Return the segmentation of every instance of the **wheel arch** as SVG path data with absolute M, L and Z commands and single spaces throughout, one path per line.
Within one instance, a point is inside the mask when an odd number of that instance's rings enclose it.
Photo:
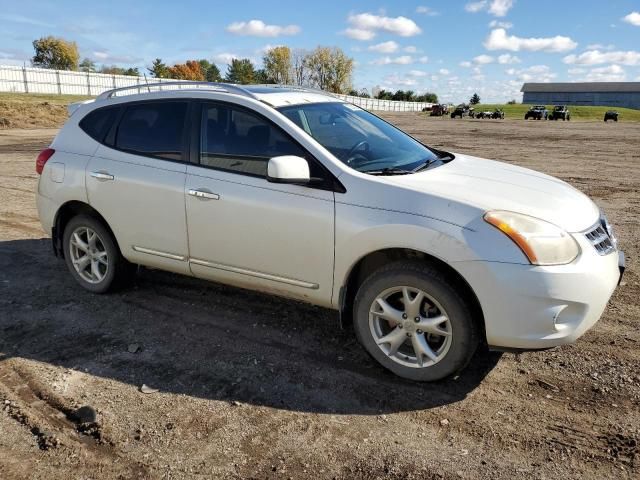
M 63 237 L 65 228 L 69 221 L 76 216 L 84 214 L 95 218 L 101 222 L 109 232 L 114 240 L 117 248 L 121 251 L 118 242 L 117 238 L 106 219 L 92 206 L 82 201 L 73 200 L 67 202 L 60 206 L 55 215 L 52 230 L 52 244 L 55 255 L 64 259 Z
M 341 318 L 345 323 L 351 323 L 352 317 L 353 303 L 359 287 L 368 276 L 382 266 L 391 262 L 401 260 L 411 260 L 428 263 L 433 266 L 451 282 L 453 286 L 461 291 L 461 296 L 467 301 L 475 322 L 481 330 L 482 338 L 486 338 L 485 331 L 485 320 L 480 302 L 472 287 L 461 274 L 448 263 L 441 259 L 428 253 L 409 248 L 385 248 L 368 253 L 359 258 L 351 267 L 342 283 L 340 290 L 339 307 Z

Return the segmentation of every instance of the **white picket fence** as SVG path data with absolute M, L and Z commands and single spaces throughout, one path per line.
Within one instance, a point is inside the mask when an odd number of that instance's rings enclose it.
M 96 96 L 107 90 L 121 87 L 140 86 L 140 91 L 144 92 L 146 83 L 170 82 L 175 80 L 167 79 L 148 78 L 141 76 L 130 76 L 93 73 L 12 66 L 0 66 L 0 92 L 55 94 L 64 94 Z M 334 95 L 340 98 L 366 109 L 374 111 L 396 111 L 400 112 L 417 111 L 432 107 L 432 103 L 383 100 L 342 95 Z

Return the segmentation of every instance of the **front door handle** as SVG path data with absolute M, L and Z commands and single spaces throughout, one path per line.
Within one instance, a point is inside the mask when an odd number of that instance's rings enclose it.
M 103 172 L 99 171 L 97 172 L 91 172 L 90 175 L 92 177 L 101 180 L 114 180 L 114 176 L 106 172 Z
M 202 190 L 191 189 L 187 191 L 189 195 L 199 198 L 214 200 L 219 200 L 220 196 L 217 194 L 210 192 Z

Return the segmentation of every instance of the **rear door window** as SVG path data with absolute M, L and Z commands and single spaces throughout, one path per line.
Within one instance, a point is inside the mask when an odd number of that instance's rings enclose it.
M 136 154 L 171 160 L 184 160 L 185 124 L 188 102 L 148 102 L 127 106 L 118 127 L 115 140 L 115 148 Z

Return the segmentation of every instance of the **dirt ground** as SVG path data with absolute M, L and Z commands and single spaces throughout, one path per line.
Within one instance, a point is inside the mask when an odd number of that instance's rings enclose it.
M 54 258 L 34 207 L 35 157 L 56 130 L 0 130 L 0 479 L 210 478 L 233 479 L 567 479 L 640 478 L 640 268 L 640 124 L 634 123 L 449 120 L 409 114 L 387 114 L 388 119 L 435 147 L 502 160 L 554 174 L 588 193 L 607 211 L 629 260 L 624 284 L 618 289 L 600 323 L 574 345 L 543 352 L 516 355 L 479 352 L 462 376 L 434 384 L 413 384 L 391 376 L 373 363 L 355 342 L 350 329 L 340 330 L 335 312 L 158 271 L 141 270 L 136 286 L 122 293 L 99 297 L 79 289 L 61 261 Z M 142 384 L 159 391 L 142 393 Z

